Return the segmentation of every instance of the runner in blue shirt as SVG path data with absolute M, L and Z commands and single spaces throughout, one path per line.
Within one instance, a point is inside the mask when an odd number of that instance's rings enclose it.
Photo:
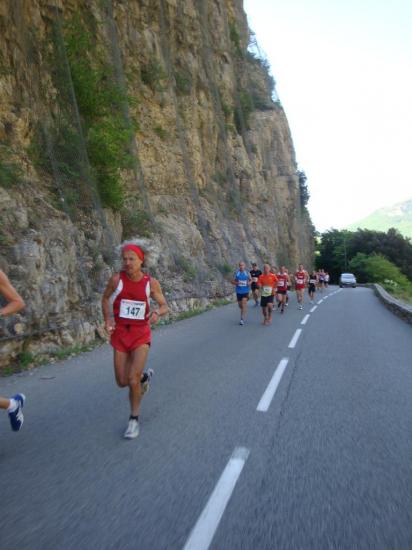
M 239 269 L 235 272 L 233 277 L 232 284 L 236 286 L 236 294 L 241 316 L 239 324 L 243 326 L 246 317 L 248 300 L 249 299 L 250 285 L 252 281 L 251 277 L 248 271 L 246 271 L 245 266 L 247 265 L 242 260 L 239 264 Z

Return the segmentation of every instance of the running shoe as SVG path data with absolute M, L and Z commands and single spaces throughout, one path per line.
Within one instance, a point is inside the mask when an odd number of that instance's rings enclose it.
M 149 390 L 150 386 L 150 381 L 154 373 L 153 369 L 149 368 L 146 372 L 143 373 L 141 380 L 141 395 L 143 396 Z
M 13 396 L 13 398 L 17 404 L 16 408 L 12 411 L 8 412 L 9 417 L 12 430 L 16 432 L 20 430 L 22 426 L 24 421 L 24 417 L 22 411 L 24 405 L 25 399 L 25 394 L 17 394 Z
M 244 321 L 242 318 L 239 323 L 239 325 L 243 326 L 244 325 Z
M 133 439 L 138 437 L 139 433 L 139 422 L 135 419 L 130 418 L 132 419 L 129 419 L 128 426 L 124 434 L 124 438 L 129 439 Z

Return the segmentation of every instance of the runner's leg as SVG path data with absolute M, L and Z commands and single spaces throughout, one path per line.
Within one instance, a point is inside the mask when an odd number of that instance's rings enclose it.
M 241 317 L 244 321 L 245 320 L 247 311 L 247 299 L 245 296 L 240 302 L 241 313 Z
M 115 376 L 116 382 L 119 387 L 124 387 L 128 386 L 129 372 L 129 366 L 130 358 L 128 352 L 122 352 L 114 349 L 114 364 Z
M 149 345 L 145 344 L 132 351 L 130 354 L 130 364 L 128 374 L 129 395 L 131 411 L 131 416 L 138 416 L 141 402 L 141 377 L 147 360 L 149 349 Z
M 8 409 L 8 408 L 10 405 L 10 399 L 0 397 L 0 409 Z

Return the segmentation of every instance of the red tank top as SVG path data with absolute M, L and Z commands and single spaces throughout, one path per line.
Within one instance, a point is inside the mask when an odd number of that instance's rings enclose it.
M 306 275 L 304 271 L 297 271 L 295 274 L 296 286 L 299 288 L 304 288 L 305 284 L 305 275 Z
M 278 281 L 277 284 L 277 289 L 280 290 L 287 290 L 288 278 L 289 277 L 285 274 L 283 274 L 279 273 L 277 276 Z
M 119 283 L 113 295 L 114 299 L 113 304 L 113 313 L 116 324 L 125 325 L 139 325 L 141 326 L 149 324 L 150 303 L 150 276 L 146 274 L 138 281 L 132 281 L 122 270 L 119 274 Z

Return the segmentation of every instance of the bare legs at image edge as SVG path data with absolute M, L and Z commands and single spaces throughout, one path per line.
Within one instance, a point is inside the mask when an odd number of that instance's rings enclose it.
M 8 278 L 4 272 L 0 269 L 0 295 L 7 301 L 7 305 L 1 308 L 0 309 L 0 319 L 16 313 L 22 310 L 26 306 L 22 298 L 11 284 Z M 7 410 L 12 430 L 16 432 L 20 430 L 23 424 L 24 418 L 22 410 L 24 405 L 25 399 L 24 394 L 19 393 L 10 398 L 0 397 L 0 409 Z

